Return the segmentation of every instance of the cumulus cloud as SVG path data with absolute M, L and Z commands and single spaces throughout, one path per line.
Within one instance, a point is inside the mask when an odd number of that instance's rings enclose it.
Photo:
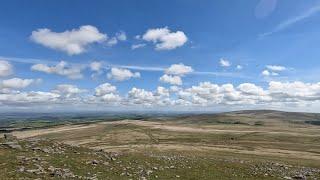
M 128 96 L 126 102 L 127 103 L 130 105 L 134 104 L 137 105 L 154 106 L 158 106 L 170 105 L 171 103 L 170 99 L 168 98 L 169 94 L 169 90 L 163 87 L 158 87 L 156 91 L 155 92 L 149 91 L 142 89 L 137 88 L 133 87 L 128 93 Z
M 99 72 L 101 70 L 102 66 L 102 62 L 94 61 L 90 63 L 90 68 L 92 71 Z
M 180 31 L 172 32 L 167 28 L 169 27 L 165 27 L 163 28 L 149 29 L 142 37 L 143 40 L 153 42 L 155 45 L 155 49 L 158 50 L 171 50 L 182 46 L 186 43 L 188 39 L 184 32 Z
M 105 84 L 101 84 L 95 88 L 95 92 L 94 97 L 89 98 L 87 101 L 88 102 L 90 102 L 90 104 L 100 103 L 109 104 L 115 104 L 119 102 L 122 98 L 121 97 L 117 92 L 117 88 L 109 83 L 103 83 Z
M 264 92 L 263 89 L 252 84 L 247 83 L 239 85 L 236 89 L 232 84 L 225 84 L 221 85 L 213 84 L 209 82 L 202 82 L 197 86 L 193 86 L 190 88 L 185 89 L 179 92 L 179 98 L 185 100 L 183 101 L 188 101 L 192 104 L 196 104 L 206 106 L 210 106 L 216 104 L 226 104 L 230 105 L 243 104 L 257 104 L 261 102 L 271 100 L 267 97 L 267 93 Z
M 81 79 L 83 76 L 81 72 L 84 67 L 82 66 L 70 66 L 67 62 L 63 61 L 62 61 L 57 64 L 58 65 L 52 66 L 50 66 L 46 64 L 36 64 L 31 67 L 31 70 L 36 71 L 43 72 L 49 74 L 55 74 L 68 77 L 68 78 L 73 79 Z
M 92 78 L 94 79 L 98 76 L 102 74 L 103 72 L 102 70 L 103 66 L 102 62 L 96 61 L 92 61 L 94 62 L 91 62 L 89 66 L 91 71 L 95 72 L 91 75 Z
M 132 51 L 133 50 L 145 47 L 147 45 L 145 43 L 142 43 L 138 44 L 133 44 L 131 47 Z
M 68 97 L 71 97 L 77 95 L 81 93 L 87 92 L 87 90 L 78 88 L 77 86 L 69 84 L 59 84 L 61 85 L 57 85 L 55 89 L 52 92 Z
M 208 106 L 216 104 L 237 105 L 266 105 L 279 104 L 296 103 L 311 104 L 320 101 L 320 83 L 287 82 L 270 81 L 268 88 L 264 89 L 261 87 L 251 83 L 245 83 L 241 84 L 235 88 L 232 84 L 225 84 L 221 85 L 213 84 L 209 82 L 203 82 L 196 86 L 178 91 L 178 97 L 189 104 L 199 104 Z
M 114 93 L 118 92 L 117 91 L 117 88 L 109 83 L 105 83 L 103 84 L 102 84 L 95 88 L 95 96 L 103 96 L 107 94 Z
M 32 91 L 30 92 L 22 92 L 6 93 L 0 94 L 0 102 L 1 104 L 12 105 L 25 105 L 23 106 L 30 105 L 37 105 L 41 104 L 45 105 L 49 105 L 52 103 L 57 103 L 59 100 L 60 95 L 55 93 L 47 92 L 36 91 Z
M 182 76 L 186 74 L 188 74 L 194 71 L 191 66 L 187 66 L 181 63 L 179 64 L 174 64 L 170 66 L 170 67 L 165 70 L 165 73 L 168 74 Z
M 16 78 L 13 78 L 9 79 L 0 81 L 0 89 L 20 89 L 25 88 L 29 86 L 34 83 L 38 83 L 41 82 L 41 79 L 24 79 Z
M 133 102 L 135 104 L 148 104 L 152 105 L 155 100 L 155 98 L 152 92 L 137 88 L 133 87 L 128 93 L 128 96 L 131 102 Z
M 161 76 L 159 80 L 164 83 L 168 83 L 174 85 L 182 85 L 182 80 L 180 76 L 176 76 L 164 74 L 165 75 Z
M 256 84 L 248 83 L 242 83 L 244 84 L 240 84 L 238 87 L 238 88 L 242 93 L 250 95 L 259 95 L 257 96 L 262 95 L 260 96 L 266 95 L 265 90 L 264 92 L 263 88 L 260 87 L 255 85 Z
M 263 70 L 261 74 L 264 76 L 270 76 L 271 73 L 267 70 Z
M 88 45 L 94 43 L 99 43 L 107 40 L 107 35 L 100 32 L 96 27 L 89 25 L 84 25 L 86 26 L 81 26 L 77 29 L 67 30 L 63 32 L 54 32 L 51 30 L 46 28 L 40 29 L 33 31 L 30 37 L 32 41 L 33 41 L 46 47 L 57 50 L 65 52 L 70 55 L 74 55 L 79 54 L 85 52 Z
M 0 77 L 3 77 L 11 75 L 13 72 L 13 68 L 12 66 L 8 61 L 0 60 Z
M 174 85 L 182 85 L 182 79 L 181 77 L 187 74 L 194 72 L 193 68 L 191 66 L 187 66 L 181 63 L 179 64 L 172 64 L 171 66 L 164 70 L 164 72 L 165 74 L 159 78 L 160 81 L 164 83 L 168 83 Z
M 281 101 L 305 101 L 305 100 L 309 101 L 313 101 L 320 100 L 320 83 L 305 83 L 297 81 L 295 82 L 284 82 L 286 83 L 273 81 L 269 83 L 269 91 L 273 97 L 274 97 Z
M 227 60 L 221 58 L 219 62 L 222 67 L 227 67 L 231 66 L 231 63 Z
M 118 81 L 122 81 L 127 80 L 133 78 L 138 78 L 140 77 L 140 73 L 138 72 L 131 72 L 130 70 L 122 68 L 118 68 L 115 67 L 111 68 L 110 74 L 109 72 L 107 75 L 107 76 L 110 80 L 111 79 Z
M 288 82 L 271 81 L 265 88 L 252 83 L 243 83 L 238 85 L 228 84 L 215 84 L 211 82 L 202 82 L 197 85 L 185 88 L 173 86 L 168 89 L 160 86 L 153 90 L 147 90 L 134 87 L 125 95 L 121 96 L 117 91 L 116 87 L 108 83 L 101 84 L 95 88 L 93 95 L 83 94 L 89 92 L 73 85 L 67 84 L 63 84 L 59 85 L 54 89 L 48 92 L 34 91 L 27 92 L 15 91 L 10 91 L 0 92 L 0 104 L 9 105 L 21 105 L 25 107 L 28 105 L 53 105 L 69 103 L 76 105 L 83 103 L 88 107 L 102 104 L 122 106 L 148 106 L 155 107 L 162 106 L 171 108 L 184 106 L 217 107 L 222 106 L 235 107 L 240 106 L 261 107 L 273 107 L 278 104 L 281 107 L 293 106 L 299 104 L 305 106 L 309 106 L 315 104 L 320 103 L 320 83 Z M 10 85 L 9 87 L 22 87 L 27 85 Z
M 161 86 L 159 86 L 159 88 L 158 86 L 155 94 L 158 96 L 168 97 L 170 94 L 169 90 Z

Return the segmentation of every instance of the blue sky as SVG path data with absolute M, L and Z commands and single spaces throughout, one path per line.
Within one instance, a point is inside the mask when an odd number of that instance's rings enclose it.
M 320 96 L 320 57 L 318 43 L 320 39 L 320 0 L 300 1 L 283 0 L 205 1 L 180 0 L 172 1 L 71 1 L 42 1 L 38 0 L 22 1 L 1 1 L 0 10 L 0 103 L 1 110 L 42 108 L 47 109 L 98 109 L 102 110 L 127 109 L 168 109 L 181 110 L 197 109 L 213 111 L 262 108 L 301 111 L 318 111 Z M 99 94 L 99 88 L 104 92 Z

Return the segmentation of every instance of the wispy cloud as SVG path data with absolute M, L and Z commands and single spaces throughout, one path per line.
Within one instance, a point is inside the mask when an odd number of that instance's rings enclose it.
M 224 77 L 229 77 L 244 78 L 249 78 L 247 79 L 251 78 L 247 76 L 237 72 L 224 72 L 206 71 L 194 71 L 189 74 L 191 75 L 202 75 Z M 121 65 L 119 65 L 109 64 L 108 66 L 107 64 L 107 69 L 109 69 L 113 67 L 124 68 L 132 70 L 148 71 L 155 72 L 162 72 L 166 70 L 168 68 L 160 67 L 140 66 Z
M 316 13 L 320 12 L 320 5 L 316 5 L 318 6 L 313 6 L 313 7 L 305 11 L 301 14 L 299 15 L 286 20 L 277 25 L 275 28 L 270 31 L 259 35 L 259 37 L 263 37 L 271 35 L 274 33 L 281 31 L 293 25 L 298 22 L 303 20 L 311 16 L 316 14 Z
M 235 72 L 220 72 L 204 71 L 195 71 L 189 74 L 200 75 L 207 75 L 211 76 L 226 77 L 240 78 L 245 79 L 250 79 L 252 78 L 241 73 Z
M 107 67 L 108 68 L 114 67 L 123 68 L 134 70 L 147 71 L 163 71 L 167 68 L 162 67 L 158 67 L 154 66 L 155 67 L 145 66 L 140 66 L 124 65 L 108 64 Z
M 20 63 L 27 64 L 31 64 L 46 63 L 48 64 L 57 63 L 57 61 L 50 60 L 44 59 L 27 58 L 12 57 L 0 56 L 1 61 L 2 60 L 6 60 L 7 61 Z

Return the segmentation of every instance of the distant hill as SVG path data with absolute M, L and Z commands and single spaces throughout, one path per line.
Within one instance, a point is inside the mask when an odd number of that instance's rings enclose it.
M 293 112 L 289 112 L 270 110 L 244 110 L 242 111 L 235 111 L 213 114 L 202 114 L 196 115 L 180 116 L 173 119 L 172 120 L 182 123 L 208 124 L 234 124 L 255 125 L 267 125 L 292 124 L 305 124 L 320 125 L 320 113 L 313 113 Z

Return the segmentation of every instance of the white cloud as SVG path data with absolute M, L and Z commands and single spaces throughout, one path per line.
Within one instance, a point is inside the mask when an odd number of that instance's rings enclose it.
M 269 65 L 265 66 L 267 67 L 267 69 L 262 71 L 261 75 L 262 74 L 264 76 L 278 76 L 279 74 L 278 72 L 286 70 L 288 68 L 281 66 Z
M 136 35 L 134 38 L 138 40 L 142 39 L 141 38 L 141 35 Z
M 283 66 L 273 65 L 267 65 L 266 68 L 272 71 L 279 71 L 277 72 L 282 71 L 283 71 L 287 69 L 287 68 Z
M 165 106 L 171 104 L 171 101 L 169 97 L 170 95 L 169 90 L 165 88 L 160 86 L 154 91 L 147 91 L 143 89 L 133 88 L 128 94 L 128 102 L 131 104 L 139 104 L 151 106 Z
M 131 102 L 135 104 L 139 104 L 152 105 L 155 101 L 155 97 L 152 92 L 137 88 L 133 87 L 128 93 L 128 97 L 130 101 Z
M 182 89 L 178 86 L 173 86 L 175 85 L 169 87 L 171 88 L 169 89 L 171 93 L 172 92 L 177 92 L 181 90 Z
M 117 38 L 115 37 L 110 38 L 107 42 L 108 47 L 109 46 L 113 46 L 117 44 L 118 42 Z
M 106 94 L 101 97 L 101 99 L 105 102 L 111 103 L 115 103 L 121 100 L 121 98 L 118 94 L 110 93 L 111 94 Z
M 137 88 L 133 87 L 128 93 L 128 96 L 126 102 L 127 103 L 130 105 L 134 104 L 135 105 L 154 106 L 164 106 L 171 105 L 171 100 L 167 97 L 170 95 L 168 90 L 166 88 L 162 87 L 157 87 L 157 90 L 154 92 L 149 91 L 142 89 Z
M 108 46 L 113 46 L 117 44 L 119 40 L 120 41 L 126 41 L 127 39 L 126 33 L 122 31 L 121 31 L 117 33 L 116 34 L 116 35 L 108 40 L 107 43 Z
M 107 40 L 107 35 L 99 32 L 99 31 L 96 27 L 89 25 L 79 27 L 78 29 L 67 30 L 63 32 L 54 32 L 49 29 L 45 28 L 36 30 L 32 32 L 31 37 L 30 35 L 31 40 L 46 47 L 53 49 L 59 50 L 65 52 L 70 55 L 80 54 L 86 51 L 86 48 L 89 44 L 102 42 Z
M 190 88 L 185 89 L 179 92 L 179 97 L 185 101 L 189 101 L 192 104 L 196 104 L 204 106 L 210 106 L 215 104 L 219 104 L 221 105 L 226 104 L 230 105 L 243 104 L 255 104 L 263 102 L 270 101 L 270 99 L 267 95 L 263 90 L 263 89 L 253 84 L 246 83 L 240 85 L 236 88 L 231 84 L 225 84 L 221 85 L 213 84 L 209 82 L 202 82 L 197 86 L 193 86 Z
M 52 103 L 58 102 L 58 98 L 61 96 L 59 94 L 48 92 L 33 91 L 29 92 L 19 92 L 3 94 L 0 94 L 0 103 L 8 105 L 24 105 L 25 108 L 27 105 L 40 104 L 49 105 Z
M 313 101 L 320 100 L 320 83 L 313 83 L 315 84 L 309 83 L 305 83 L 297 81 L 295 82 L 284 82 L 286 83 L 273 81 L 269 83 L 269 91 L 273 97 L 277 98 L 277 100 L 281 102 L 288 101 Z
M 93 71 L 99 72 L 100 71 L 102 67 L 102 63 L 97 61 L 92 61 L 94 62 L 90 63 L 90 69 Z
M 89 66 L 91 70 L 91 71 L 95 72 L 91 75 L 91 78 L 95 79 L 95 78 L 103 73 L 102 69 L 103 67 L 103 66 L 102 62 L 96 61 L 92 61 L 94 62 L 91 62 Z
M 181 63 L 179 64 L 174 64 L 170 66 L 170 67 L 165 70 L 165 73 L 168 74 L 182 76 L 186 74 L 190 73 L 194 71 L 191 66 L 187 66 Z
M 271 73 L 267 70 L 263 70 L 261 74 L 264 76 L 270 76 Z
M 41 79 L 33 80 L 35 79 L 24 79 L 16 78 L 13 78 L 9 79 L 0 81 L 0 88 L 16 89 L 20 89 L 25 88 L 29 86 L 34 83 L 38 83 L 41 82 Z
M 266 95 L 266 94 L 263 89 L 263 88 L 260 87 L 255 85 L 256 84 L 248 83 L 244 83 L 242 84 L 241 84 L 237 87 L 242 93 L 252 95 L 256 95 L 260 96 L 261 94 L 261 96 Z
M 142 43 L 138 44 L 133 44 L 131 47 L 132 51 L 133 50 L 145 47 L 147 45 L 145 43 Z
M 293 17 L 282 22 L 276 26 L 271 31 L 258 35 L 261 37 L 263 37 L 271 35 L 274 33 L 281 31 L 297 23 L 298 22 L 310 17 L 314 15 L 319 12 L 320 12 L 320 5 L 316 5 L 308 9 L 301 14 L 297 16 Z
M 219 62 L 222 67 L 227 67 L 231 66 L 231 63 L 227 60 L 221 58 Z
M 121 31 L 117 33 L 116 32 L 116 36 L 119 41 L 126 41 L 127 39 L 126 33 L 122 31 Z
M 95 96 L 103 96 L 107 94 L 115 93 L 117 92 L 117 88 L 114 86 L 108 83 L 103 83 L 105 84 L 102 84 L 95 88 Z
M 176 76 L 164 74 L 165 75 L 161 76 L 159 80 L 162 82 L 167 83 L 174 85 L 182 85 L 182 81 L 180 76 Z
M 159 96 L 168 97 L 170 95 L 169 90 L 161 86 L 159 86 L 159 88 L 158 86 L 155 94 Z
M 51 92 L 56 93 L 67 97 L 71 97 L 77 95 L 81 93 L 87 92 L 87 90 L 78 88 L 77 86 L 69 84 L 59 84 L 61 85 L 57 85 L 55 89 Z
M 142 37 L 142 39 L 146 41 L 150 41 L 154 43 L 155 45 L 155 49 L 158 50 L 171 50 L 182 46 L 186 43 L 188 39 L 184 32 L 180 31 L 172 32 L 167 28 L 169 27 L 163 27 L 165 28 L 149 29 Z
M 239 65 L 238 66 L 237 64 L 236 69 L 239 70 L 243 69 L 243 66 Z
M 3 77 L 11 75 L 13 73 L 13 69 L 12 65 L 8 62 L 3 60 L 0 60 L 0 77 Z
M 112 104 L 119 102 L 122 99 L 121 96 L 119 96 L 117 92 L 117 88 L 114 86 L 108 83 L 104 83 L 95 88 L 95 95 L 94 102 L 100 102 L 102 101 L 103 103 Z
M 230 108 L 237 107 L 281 107 L 285 108 L 289 106 L 295 106 L 298 104 L 305 107 L 309 107 L 315 104 L 319 106 L 320 100 L 320 83 L 288 82 L 283 82 L 271 81 L 268 86 L 264 88 L 252 83 L 243 83 L 236 86 L 232 84 L 216 84 L 209 82 L 202 82 L 196 85 L 186 88 L 173 86 L 168 89 L 160 86 L 153 90 L 147 90 L 133 87 L 127 94 L 122 96 L 118 94 L 116 87 L 108 83 L 102 84 L 96 87 L 94 96 L 86 94 L 88 91 L 69 84 L 61 84 L 49 92 L 33 91 L 28 92 L 14 91 L 6 91 L 0 92 L 0 105 L 31 107 L 34 105 L 39 105 L 42 107 L 47 107 L 53 105 L 62 105 L 70 103 L 74 106 L 80 105 L 84 105 L 88 108 L 97 107 L 104 104 L 121 106 L 126 108 L 130 106 L 137 107 L 141 105 L 143 106 L 172 108 L 188 106 L 197 107 L 226 107 Z M 6 83 L 6 87 L 15 88 L 21 88 L 30 86 L 29 81 L 17 80 L 12 80 L 12 83 Z
M 140 73 L 138 72 L 131 72 L 130 70 L 122 68 L 118 68 L 115 67 L 111 68 L 110 74 L 109 72 L 107 75 L 107 76 L 109 79 L 113 79 L 117 81 L 122 81 L 127 80 L 131 78 L 138 78 L 140 77 Z
M 57 64 L 58 65 L 53 66 L 49 66 L 45 64 L 36 64 L 31 67 L 31 70 L 36 71 L 38 71 L 50 74 L 56 74 L 60 75 L 65 76 L 71 79 L 80 79 L 84 76 L 81 73 L 83 66 L 69 66 L 67 62 L 63 61 L 62 61 Z

